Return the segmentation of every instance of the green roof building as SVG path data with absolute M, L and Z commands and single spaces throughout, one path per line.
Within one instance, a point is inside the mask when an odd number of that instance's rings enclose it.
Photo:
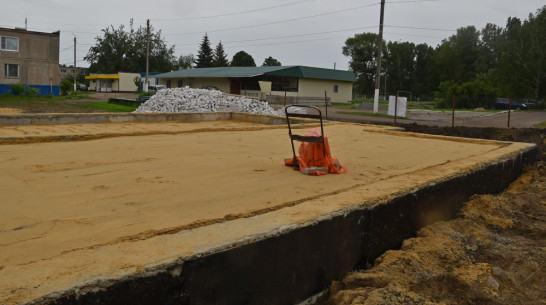
M 283 103 L 286 94 L 287 104 L 317 104 L 324 103 L 325 92 L 331 102 L 344 103 L 352 100 L 353 83 L 357 80 L 352 71 L 347 71 L 301 66 L 269 66 L 267 67 L 229 67 L 186 69 L 155 75 L 160 84 L 172 88 L 188 86 L 192 88 L 215 87 L 225 92 L 233 94 L 265 98 L 269 103 Z

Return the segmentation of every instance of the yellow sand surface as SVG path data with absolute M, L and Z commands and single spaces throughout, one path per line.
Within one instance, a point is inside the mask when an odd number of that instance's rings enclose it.
M 14 114 L 20 113 L 24 112 L 20 109 L 14 108 L 0 108 L 0 113 L 7 114 L 5 113 L 10 114 Z
M 283 165 L 283 159 L 293 155 L 286 128 L 230 121 L 192 123 L 130 123 L 9 126 L 0 127 L 0 137 L 38 137 L 30 144 L 0 144 L 0 304 L 14 304 L 30 301 L 38 297 L 104 279 L 119 277 L 164 264 L 179 258 L 217 250 L 230 243 L 240 243 L 285 230 L 295 224 L 303 224 L 364 203 L 370 205 L 396 194 L 515 153 L 527 145 L 407 134 L 381 127 L 349 124 L 335 124 L 324 126 L 332 152 L 348 170 L 344 175 L 306 176 Z M 38 139 L 61 135 L 97 135 L 96 139 L 84 141 L 58 141 L 42 142 Z

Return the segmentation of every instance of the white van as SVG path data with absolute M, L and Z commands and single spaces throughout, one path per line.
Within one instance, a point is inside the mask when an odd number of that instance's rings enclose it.
M 164 85 L 152 85 L 148 86 L 148 92 L 155 93 L 160 90 L 166 89 L 166 86 Z

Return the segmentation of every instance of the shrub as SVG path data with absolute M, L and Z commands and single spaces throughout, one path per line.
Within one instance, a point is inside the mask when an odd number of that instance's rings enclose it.
M 479 78 L 471 82 L 467 82 L 460 85 L 455 84 L 453 81 L 442 82 L 439 87 L 440 91 L 441 100 L 436 102 L 436 107 L 441 108 L 452 108 L 452 96 L 455 95 L 455 108 L 462 109 L 472 109 L 481 107 L 486 108 L 493 108 L 495 99 L 498 95 L 498 90 L 482 79 Z
M 22 85 L 18 83 L 14 83 L 16 84 L 11 84 L 10 87 L 12 94 L 16 96 L 22 96 L 25 92 L 25 86 Z
M 138 100 L 141 100 L 141 97 L 146 96 L 151 96 L 154 94 L 150 92 L 143 92 L 138 95 Z
M 61 82 L 60 86 L 60 90 L 62 95 L 67 95 L 69 91 L 73 88 L 73 82 L 67 79 L 63 79 Z
M 39 89 L 28 86 L 26 86 L 26 95 L 30 97 L 38 97 L 39 95 Z

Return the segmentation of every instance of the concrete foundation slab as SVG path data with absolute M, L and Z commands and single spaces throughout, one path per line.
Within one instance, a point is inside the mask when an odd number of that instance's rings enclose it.
M 316 177 L 303 175 L 283 165 L 283 159 L 292 155 L 286 127 L 269 125 L 280 118 L 229 114 L 227 119 L 204 115 L 186 122 L 169 120 L 146 123 L 123 122 L 115 123 L 32 125 L 9 124 L 0 128 L 0 299 L 3 304 L 294 304 L 326 288 L 330 282 L 356 267 L 365 267 L 386 250 L 397 246 L 421 227 L 434 221 L 451 217 L 465 199 L 475 193 L 499 192 L 518 176 L 523 165 L 533 161 L 535 145 L 411 134 L 384 127 L 338 123 L 324 126 L 332 152 L 348 170 L 346 174 Z

